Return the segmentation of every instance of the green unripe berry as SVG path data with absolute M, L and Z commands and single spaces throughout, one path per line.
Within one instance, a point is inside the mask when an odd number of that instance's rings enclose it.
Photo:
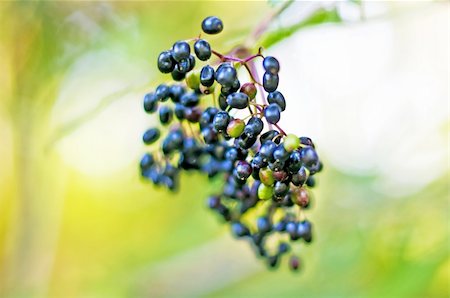
M 273 187 L 265 185 L 266 184 L 260 184 L 258 188 L 258 195 L 259 199 L 263 200 L 267 200 L 272 198 L 273 194 Z
M 234 119 L 229 122 L 229 123 L 226 130 L 228 135 L 233 138 L 236 138 L 240 136 L 244 130 L 245 126 L 245 122 L 243 120 L 239 119 Z
M 291 152 L 298 148 L 300 144 L 300 141 L 298 137 L 293 134 L 288 134 L 284 139 L 283 145 L 286 150 L 286 151 Z
M 200 88 L 201 93 L 206 95 L 211 94 L 214 92 L 216 84 L 214 83 L 212 86 L 208 87 L 206 87 L 200 84 L 199 88 Z
M 254 99 L 256 97 L 257 91 L 257 90 L 254 84 L 252 83 L 246 83 L 241 87 L 240 92 L 247 94 L 247 95 L 250 99 Z
M 260 170 L 259 175 L 260 181 L 265 185 L 269 186 L 273 185 L 275 181 L 273 175 L 273 173 L 270 169 L 266 168 L 265 168 Z
M 200 75 L 199 71 L 192 71 L 186 78 L 186 83 L 189 88 L 194 90 L 198 90 L 200 86 Z

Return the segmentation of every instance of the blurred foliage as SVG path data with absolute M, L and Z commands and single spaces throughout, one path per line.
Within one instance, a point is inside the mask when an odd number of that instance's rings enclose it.
M 52 114 L 66 79 L 77 62 L 90 53 L 109 51 L 132 61 L 144 61 L 140 67 L 150 74 L 139 80 L 131 80 L 118 71 L 114 76 L 128 84 L 117 93 L 150 88 L 163 80 L 154 70 L 154 57 L 175 40 L 193 36 L 204 16 L 219 13 L 227 26 L 223 36 L 212 38 L 217 47 L 226 50 L 242 42 L 264 17 L 250 17 L 268 15 L 272 8 L 263 2 L 210 3 L 182 2 L 128 2 L 106 3 L 72 2 L 1 2 L 0 59 L 3 69 L 0 75 L 0 205 L 0 297 L 98 297 L 175 296 L 236 297 L 339 297 L 344 296 L 387 297 L 444 297 L 448 295 L 448 177 L 443 177 L 416 195 L 400 198 L 386 197 L 370 187 L 374 178 L 345 175 L 328 166 L 320 178 L 311 219 L 315 224 L 317 242 L 301 249 L 305 270 L 296 276 L 283 269 L 272 273 L 251 256 L 247 244 L 232 240 L 229 231 L 204 206 L 204 200 L 219 181 L 211 182 L 200 176 L 183 176 L 181 192 L 171 194 L 140 181 L 136 167 L 139 156 L 120 170 L 101 176 L 90 175 L 72 167 L 57 147 L 59 141 L 69 137 L 81 126 L 89 127 L 97 112 L 106 109 L 108 105 L 101 101 L 89 105 L 92 115 L 78 114 L 80 122 L 55 123 Z M 267 48 L 292 35 L 297 30 L 324 23 L 338 23 L 340 19 L 336 9 L 320 9 L 289 27 L 270 29 L 260 43 Z M 87 86 L 79 87 L 94 91 L 103 78 L 99 77 Z M 142 98 L 136 97 L 127 104 L 140 107 Z M 108 103 L 121 100 L 121 96 L 112 96 Z M 111 59 L 104 64 L 114 64 L 117 60 Z M 75 102 L 84 100 L 75 96 Z
M 259 44 L 265 48 L 268 48 L 297 32 L 298 30 L 312 26 L 318 25 L 326 23 L 338 23 L 342 21 L 336 7 L 334 7 L 329 9 L 321 8 L 313 11 L 310 15 L 294 24 L 286 27 L 282 27 L 278 29 L 268 33 L 264 36 Z

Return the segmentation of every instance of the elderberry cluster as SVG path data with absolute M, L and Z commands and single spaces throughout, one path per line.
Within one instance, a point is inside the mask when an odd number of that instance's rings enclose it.
M 236 237 L 249 239 L 259 256 L 265 258 L 269 267 L 277 267 L 283 255 L 290 254 L 289 265 L 294 272 L 300 267 L 300 261 L 296 254 L 300 246 L 292 244 L 299 242 L 308 243 L 312 241 L 312 223 L 306 219 L 304 211 L 310 206 L 310 188 L 315 185 L 314 175 L 323 168 L 311 139 L 285 133 L 278 125 L 282 112 L 286 109 L 286 101 L 282 93 L 278 91 L 280 65 L 277 59 L 270 56 L 264 57 L 261 53 L 243 58 L 223 55 L 213 50 L 207 40 L 198 37 L 190 40 L 175 42 L 170 50 L 161 52 L 157 60 L 158 69 L 163 73 L 170 74 L 175 83 L 159 85 L 156 90 L 145 95 L 143 107 L 148 114 L 158 113 L 161 125 L 169 128 L 152 127 L 143 134 L 143 140 L 146 145 L 158 144 L 141 158 L 140 167 L 142 176 L 156 185 L 162 185 L 173 191 L 179 187 L 179 176 L 182 171 L 195 171 L 203 173 L 212 179 L 219 177 L 224 181 L 222 189 L 207 199 L 208 207 L 230 224 L 232 232 Z M 207 34 L 217 34 L 223 30 L 223 22 L 216 17 L 207 17 L 202 24 L 202 31 Z M 260 58 L 265 72 L 260 82 L 256 72 L 255 61 Z M 243 111 L 248 111 L 248 116 L 237 117 Z M 195 70 L 196 63 L 203 64 Z

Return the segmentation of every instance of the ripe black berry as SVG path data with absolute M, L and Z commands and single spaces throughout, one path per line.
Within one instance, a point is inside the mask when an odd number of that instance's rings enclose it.
M 208 87 L 212 86 L 214 83 L 215 78 L 215 74 L 214 70 L 211 66 L 207 65 L 203 67 L 200 73 L 200 82 L 203 86 Z
M 182 81 L 185 77 L 185 73 L 183 73 L 179 71 L 175 68 L 171 73 L 172 78 L 176 81 Z
M 279 81 L 279 79 L 278 74 L 273 74 L 269 72 L 265 72 L 263 78 L 263 85 L 264 89 L 268 92 L 273 92 L 277 89 Z
M 158 57 L 157 65 L 159 70 L 163 73 L 169 73 L 173 70 L 175 66 L 175 62 L 172 56 L 172 55 L 171 51 L 162 51 Z
M 162 106 L 159 111 L 159 115 L 160 121 L 163 125 L 166 125 L 170 123 L 172 119 L 173 115 L 173 111 L 170 107 L 164 106 Z
M 237 92 L 229 95 L 228 95 L 226 100 L 228 105 L 232 108 L 240 109 L 244 109 L 247 108 L 249 100 L 248 96 L 245 93 Z
M 216 81 L 220 84 L 224 86 L 232 86 L 235 81 L 237 77 L 237 74 L 236 69 L 229 64 L 223 64 L 218 67 L 218 68 L 215 75 Z
M 264 109 L 264 115 L 267 121 L 272 124 L 276 124 L 280 119 L 281 115 L 280 116 L 281 111 L 280 107 L 276 104 L 272 103 L 274 104 L 271 104 Z
M 188 43 L 184 41 L 179 41 L 175 43 L 172 48 L 172 56 L 175 61 L 178 62 L 182 61 L 184 59 L 188 59 L 190 55 L 190 47 Z
M 277 59 L 271 56 L 268 56 L 264 58 L 263 62 L 263 66 L 266 72 L 273 74 L 278 74 L 280 68 L 279 63 Z
M 157 108 L 158 100 L 154 93 L 147 93 L 144 97 L 144 104 L 143 102 L 144 109 L 147 113 L 151 113 L 155 112 Z
M 168 86 L 164 84 L 161 84 L 156 88 L 155 95 L 156 96 L 158 100 L 163 101 L 167 101 L 169 97 L 170 93 L 170 90 Z
M 317 154 L 315 150 L 311 147 L 305 147 L 307 148 L 303 148 L 300 152 L 301 160 L 305 166 L 309 168 L 317 163 L 318 163 L 319 159 Z
M 152 129 L 148 129 L 143 135 L 143 142 L 146 144 L 151 144 L 158 140 L 160 136 L 160 132 L 159 129 L 155 128 L 150 128 Z
M 178 103 L 180 99 L 180 98 L 185 92 L 185 88 L 181 85 L 176 84 L 171 86 L 170 87 L 169 96 L 172 100 L 174 103 Z
M 263 121 L 260 118 L 256 117 L 251 117 L 247 123 L 247 124 L 244 129 L 244 133 L 252 137 L 256 137 L 260 134 L 264 127 Z
M 210 45 L 206 40 L 200 39 L 196 41 L 194 45 L 194 50 L 196 55 L 199 60 L 204 61 L 208 60 L 211 56 L 211 49 Z
M 223 111 L 221 111 L 216 114 L 213 120 L 213 125 L 216 130 L 220 132 L 224 131 L 227 127 L 230 120 L 230 117 L 228 113 Z
M 281 111 L 284 111 L 286 108 L 286 102 L 284 97 L 281 92 L 277 91 L 276 91 L 269 93 L 267 99 L 270 104 L 274 103 L 278 105 L 280 107 Z
M 218 18 L 214 16 L 211 16 L 204 19 L 201 26 L 203 31 L 204 32 L 208 34 L 216 34 L 220 33 L 223 29 L 223 25 L 222 21 Z

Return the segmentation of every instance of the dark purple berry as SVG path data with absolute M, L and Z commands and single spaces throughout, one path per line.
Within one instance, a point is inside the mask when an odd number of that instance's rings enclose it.
M 265 91 L 269 92 L 273 92 L 277 89 L 279 81 L 279 79 L 278 74 L 274 74 L 267 72 L 263 75 L 263 86 Z
M 272 124 L 276 124 L 280 119 L 280 115 L 281 111 L 280 107 L 276 104 L 272 103 L 274 104 L 271 104 L 264 109 L 264 116 L 267 120 L 268 122 Z
M 166 125 L 170 123 L 173 117 L 173 110 L 170 108 L 166 106 L 162 106 L 159 111 L 159 115 L 160 121 L 163 125 Z
M 279 63 L 277 59 L 271 56 L 268 56 L 264 58 L 263 63 L 263 68 L 264 68 L 266 72 L 273 74 L 278 74 L 280 68 Z
M 211 56 L 211 49 L 210 45 L 206 40 L 200 39 L 196 41 L 194 45 L 194 50 L 196 55 L 199 60 L 204 61 L 208 60 Z
M 220 33 L 223 29 L 223 22 L 218 18 L 214 16 L 210 16 L 206 18 L 205 18 L 202 23 L 201 25 L 203 32 L 207 33 L 208 34 L 216 34 Z
M 159 70 L 163 73 L 168 73 L 172 72 L 175 66 L 175 62 L 172 56 L 172 55 L 171 51 L 162 51 L 158 57 L 157 64 Z
M 173 59 L 177 62 L 179 62 L 184 59 L 188 59 L 190 55 L 190 47 L 188 43 L 184 41 L 179 41 L 175 43 L 172 48 L 172 55 Z
M 215 76 L 214 70 L 211 66 L 207 65 L 203 67 L 200 73 L 200 82 L 203 86 L 208 87 L 212 86 L 214 84 Z
M 151 144 L 155 142 L 159 139 L 160 135 L 160 132 L 158 128 L 150 128 L 152 129 L 148 129 L 143 135 L 143 142 L 146 144 Z
M 280 107 L 281 111 L 284 111 L 286 108 L 286 102 L 284 97 L 281 92 L 277 91 L 275 91 L 268 94 L 267 99 L 269 103 L 270 104 L 274 103 L 278 105 Z
M 232 108 L 239 109 L 243 109 L 247 108 L 249 100 L 248 96 L 244 93 L 238 92 L 237 93 L 233 93 L 227 96 L 227 104 Z

